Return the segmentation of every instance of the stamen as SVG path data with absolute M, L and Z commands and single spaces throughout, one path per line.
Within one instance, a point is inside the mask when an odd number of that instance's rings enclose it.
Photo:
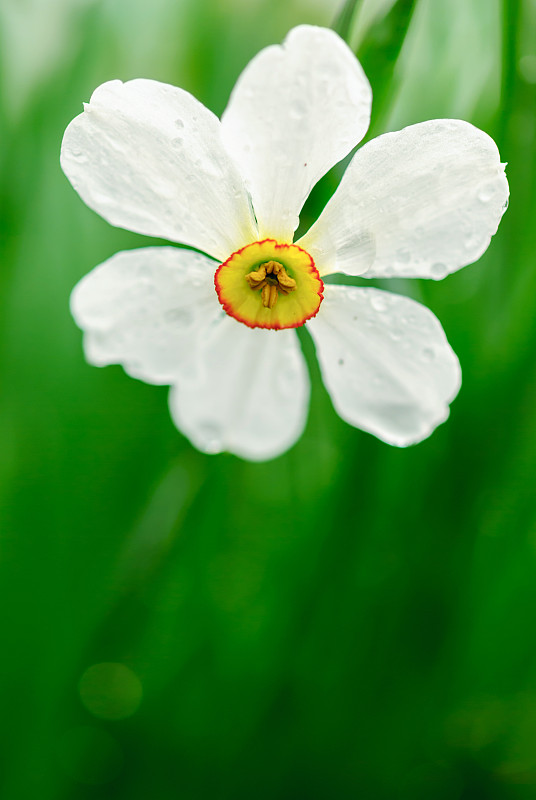
M 246 279 L 251 288 L 255 290 L 256 289 L 260 288 L 261 284 L 265 284 L 266 271 L 266 267 L 263 265 L 256 270 L 251 272 L 246 275 Z
M 277 301 L 279 292 L 284 295 L 287 295 L 296 289 L 296 281 L 288 275 L 283 265 L 278 262 L 271 260 L 259 266 L 257 270 L 252 271 L 245 276 L 247 282 L 252 290 L 256 291 L 261 290 L 261 298 L 263 306 L 270 309 L 274 307 Z

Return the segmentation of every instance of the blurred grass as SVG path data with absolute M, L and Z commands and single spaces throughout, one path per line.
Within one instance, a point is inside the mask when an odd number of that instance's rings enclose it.
M 338 9 L 334 3 L 161 0 L 151 6 L 125 0 L 53 4 L 62 25 L 33 30 L 44 5 L 32 0 L 15 39 L 9 1 L 2 6 L 0 318 L 0 500 L 3 681 L 2 798 L 91 798 L 338 798 L 470 800 L 536 797 L 536 644 L 534 638 L 536 547 L 534 488 L 536 453 L 535 202 L 536 8 L 532 0 L 418 0 L 403 41 L 396 21 L 411 4 L 362 3 L 352 31 L 376 95 L 389 98 L 373 117 L 374 133 L 434 117 L 463 116 L 495 136 L 508 167 L 512 203 L 489 250 L 478 263 L 438 283 L 417 282 L 394 289 L 412 292 L 438 314 L 463 367 L 464 383 L 447 423 L 422 445 L 401 452 L 347 426 L 335 415 L 314 364 L 311 341 L 302 337 L 313 375 L 313 399 L 305 437 L 286 455 L 267 464 L 249 464 L 228 455 L 208 458 L 194 451 L 168 420 L 165 389 L 132 381 L 117 367 L 96 370 L 83 362 L 80 334 L 67 312 L 70 289 L 83 274 L 119 249 L 140 246 L 148 240 L 110 227 L 83 205 L 59 170 L 58 153 L 63 129 L 99 83 L 111 78 L 150 77 L 183 86 L 220 114 L 239 71 L 260 47 L 282 39 L 291 26 L 305 21 L 329 25 Z M 125 663 L 141 680 L 144 698 L 133 717 L 108 721 L 92 716 L 79 699 L 78 682 L 89 666 L 102 662 Z M 306 210 L 313 217 L 332 191 L 333 175 L 323 183 Z M 34 39 L 46 55 L 31 62 Z

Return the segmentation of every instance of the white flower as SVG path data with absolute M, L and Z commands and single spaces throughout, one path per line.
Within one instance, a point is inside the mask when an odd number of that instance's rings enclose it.
M 294 327 L 305 323 L 314 340 L 323 379 L 341 418 L 391 444 L 403 446 L 423 440 L 448 416 L 450 403 L 460 388 L 460 366 L 435 315 L 417 302 L 379 289 L 323 284 L 322 278 L 334 273 L 377 278 L 395 276 L 439 279 L 478 259 L 486 249 L 506 207 L 508 187 L 495 143 L 483 132 L 460 120 L 433 120 L 378 137 L 358 150 L 318 221 L 297 244 L 292 243 L 302 205 L 316 182 L 363 138 L 369 123 L 372 91 L 361 67 L 345 43 L 330 30 L 301 25 L 290 32 L 284 44 L 260 51 L 239 78 L 221 122 L 186 91 L 150 80 L 111 81 L 97 88 L 82 114 L 67 127 L 62 147 L 61 166 L 84 201 L 113 225 L 198 248 L 204 254 L 171 246 L 150 247 L 118 253 L 81 280 L 72 293 L 72 313 L 83 331 L 87 361 L 100 366 L 119 362 L 130 375 L 150 383 L 171 385 L 170 408 L 174 422 L 200 450 L 211 453 L 226 450 L 256 461 L 276 456 L 292 445 L 303 431 L 309 400 L 309 377 Z

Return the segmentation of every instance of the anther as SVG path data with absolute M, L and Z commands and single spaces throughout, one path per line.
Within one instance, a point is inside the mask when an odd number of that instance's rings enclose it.
M 262 303 L 265 308 L 273 309 L 277 301 L 279 292 L 285 296 L 295 290 L 297 285 L 295 280 L 288 275 L 283 265 L 275 261 L 269 261 L 260 265 L 257 270 L 252 271 L 245 276 L 250 288 L 255 291 L 260 290 Z

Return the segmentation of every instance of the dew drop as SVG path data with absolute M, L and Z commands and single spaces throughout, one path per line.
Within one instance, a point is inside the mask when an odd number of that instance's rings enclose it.
M 402 248 L 396 251 L 396 260 L 400 263 L 405 264 L 409 262 L 411 257 L 410 251 L 404 248 Z
M 429 348 L 424 348 L 421 353 L 421 359 L 426 362 L 431 362 L 435 357 L 435 353 L 433 349 Z
M 302 120 L 305 116 L 307 110 L 305 104 L 302 100 L 301 102 L 295 102 L 291 107 L 289 111 L 289 116 L 294 120 Z
M 345 363 L 343 358 L 339 358 L 337 363 L 338 363 L 339 366 L 343 366 L 344 364 Z
M 481 188 L 478 192 L 477 196 L 480 202 L 484 204 L 488 203 L 492 199 L 494 195 L 494 186 L 491 184 L 487 184 Z
M 387 301 L 383 296 L 375 294 L 371 296 L 370 302 L 373 309 L 378 312 L 381 313 L 386 311 L 388 307 Z
M 181 118 L 177 118 L 175 121 L 175 126 L 180 130 L 182 130 L 184 127 L 184 123 L 182 119 Z
M 180 147 L 183 145 L 183 141 L 182 137 L 176 137 L 171 140 L 171 145 L 175 147 Z
M 468 250 L 472 250 L 473 249 L 475 244 L 476 238 L 473 232 L 468 232 L 465 234 L 464 241 L 464 248 Z
M 277 374 L 276 383 L 277 390 L 283 398 L 289 398 L 293 396 L 295 391 L 295 371 L 290 369 L 286 369 L 281 371 Z
M 211 422 L 201 423 L 198 429 L 199 437 L 202 444 L 202 448 L 206 453 L 213 454 L 223 451 L 223 435 L 220 426 Z
M 389 334 L 392 340 L 397 341 L 401 339 L 403 335 L 403 333 L 400 329 L 396 328 L 394 328 L 389 331 Z
M 124 292 L 124 298 L 130 303 L 136 304 L 138 303 L 142 304 L 146 302 L 156 294 L 154 285 L 149 281 L 142 278 L 136 283 L 126 288 Z
M 436 262 L 431 265 L 431 273 L 433 277 L 440 278 L 444 277 L 447 271 L 447 268 L 445 264 L 441 262 Z
M 194 319 L 192 312 L 186 308 L 172 308 L 165 312 L 165 321 L 178 328 L 182 328 L 190 326 L 193 323 Z

